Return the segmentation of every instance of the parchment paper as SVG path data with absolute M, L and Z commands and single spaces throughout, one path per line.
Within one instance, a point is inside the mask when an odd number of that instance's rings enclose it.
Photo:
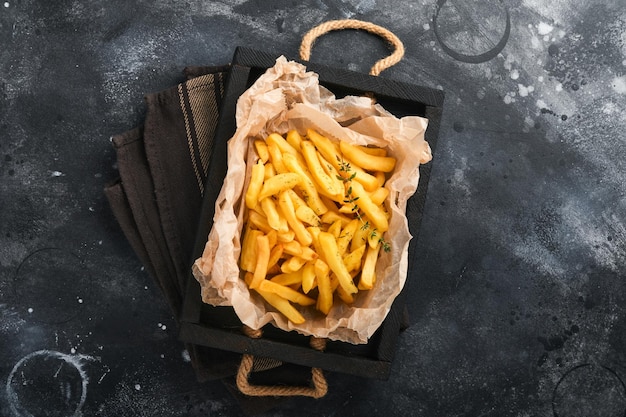
M 411 238 L 405 213 L 407 199 L 416 191 L 419 178 L 419 165 L 430 161 L 432 157 L 430 148 L 424 137 L 428 121 L 422 117 L 412 116 L 397 118 L 367 97 L 348 96 L 339 100 L 327 89 L 319 84 L 317 74 L 307 71 L 305 66 L 281 57 L 238 100 L 236 113 L 237 131 L 228 143 L 228 169 L 225 181 L 215 204 L 214 222 L 202 256 L 195 261 L 192 272 L 201 285 L 203 301 L 216 306 L 232 305 L 242 322 L 255 330 L 269 323 L 287 331 L 295 330 L 303 334 L 343 341 L 355 344 L 366 343 L 383 321 L 406 281 L 408 261 L 408 245 Z M 249 150 L 254 137 L 264 137 L 274 132 L 282 134 L 296 128 L 303 135 L 307 128 L 312 128 L 332 139 L 343 140 L 356 144 L 373 144 L 387 149 L 389 154 L 397 159 L 396 169 L 385 185 L 390 191 L 387 203 L 392 213 L 385 239 L 391 246 L 391 252 L 381 252 L 376 271 L 377 279 L 373 289 L 359 292 L 353 305 L 336 302 L 328 316 L 324 317 L 312 307 L 299 309 L 307 320 L 302 325 L 294 325 L 264 302 L 260 296 L 249 289 L 243 280 L 238 265 L 244 210 L 242 196 L 249 177 L 249 168 L 255 157 Z

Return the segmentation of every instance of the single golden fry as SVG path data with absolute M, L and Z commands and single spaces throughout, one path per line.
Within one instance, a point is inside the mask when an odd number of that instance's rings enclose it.
M 307 262 L 301 270 L 301 276 L 302 280 L 301 281 L 302 289 L 305 294 L 309 294 L 309 291 L 315 287 L 315 269 L 314 262 Z
M 331 234 L 337 239 L 339 236 L 341 232 L 342 225 L 342 221 L 341 219 L 337 219 L 328 227 L 327 232 Z
M 281 173 L 283 174 L 278 174 L 270 178 L 266 179 L 260 192 L 258 196 L 258 200 L 260 201 L 270 196 L 276 195 L 286 190 L 291 189 L 300 183 L 302 177 L 298 174 L 292 173 Z
M 258 288 L 262 281 L 264 281 L 267 274 L 267 271 L 270 255 L 269 239 L 268 239 L 267 235 L 256 236 L 256 245 L 257 249 L 256 256 L 256 263 L 255 268 L 253 272 L 253 276 L 252 281 L 250 284 L 251 289 Z
M 305 322 L 305 319 L 299 311 L 286 299 L 273 292 L 256 289 L 256 290 L 269 304 L 275 308 L 281 313 L 290 321 L 295 324 L 301 324 Z
M 324 257 L 330 268 L 337 276 L 340 284 L 348 294 L 356 293 L 358 290 L 353 281 L 340 255 L 335 238 L 332 234 L 325 232 L 320 232 L 318 238 L 320 246 L 324 255 Z
M 288 300 L 304 306 L 311 305 L 315 304 L 315 300 L 286 286 L 278 284 L 276 282 L 265 280 L 263 280 L 260 285 L 259 289 L 263 291 L 272 292 Z
M 319 190 L 331 198 L 336 199 L 343 199 L 344 191 L 343 187 L 338 187 L 336 182 L 324 171 L 324 169 L 320 163 L 319 157 L 315 147 L 312 142 L 304 140 L 301 145 L 302 152 L 308 168 L 316 184 L 320 187 Z
M 301 136 L 298 132 L 297 130 L 291 130 L 287 133 L 286 140 L 292 147 L 296 149 L 300 149 L 300 145 L 302 141 L 302 137 Z
M 379 250 L 381 245 L 379 245 L 375 248 L 368 247 L 366 255 L 364 260 L 358 287 L 363 290 L 368 290 L 372 288 L 374 284 L 376 279 L 376 275 L 375 270 L 378 257 Z
M 364 245 L 352 252 L 342 258 L 342 260 L 348 272 L 352 272 L 358 270 L 361 266 L 361 261 L 364 254 L 367 246 Z
M 257 258 L 257 247 L 256 238 L 264 234 L 260 231 L 255 229 L 247 228 L 243 238 L 240 257 L 240 268 L 245 271 L 254 272 L 256 266 Z
M 292 154 L 286 154 L 283 159 L 284 162 L 287 168 L 290 172 L 300 174 L 301 176 L 301 181 L 298 187 L 302 192 L 303 198 L 307 205 L 313 209 L 318 216 L 326 212 L 328 208 L 321 200 L 314 181 L 305 165 L 301 164 Z
M 280 268 L 283 273 L 290 273 L 298 271 L 303 267 L 307 260 L 296 256 L 293 256 L 281 264 Z
M 355 199 L 354 203 L 364 212 L 376 228 L 381 232 L 387 231 L 389 227 L 387 215 L 383 209 L 372 202 L 367 192 L 363 188 L 361 184 L 357 182 L 353 182 L 351 186 L 352 188 L 352 194 L 354 195 Z
M 251 170 L 251 176 L 249 184 L 246 192 L 245 197 L 246 206 L 251 209 L 255 208 L 259 201 L 258 197 L 261 190 L 263 186 L 264 177 L 265 173 L 265 167 L 260 159 L 256 164 L 254 164 Z
M 264 140 L 257 139 L 255 140 L 254 141 L 254 146 L 257 154 L 264 164 L 265 163 L 267 162 L 269 158 L 269 154 L 267 145 Z
M 278 174 L 282 174 L 288 172 L 283 162 L 283 157 L 282 153 L 280 149 L 276 144 L 277 143 L 269 142 L 267 143 L 268 151 L 270 156 L 270 160 Z
M 389 191 L 388 189 L 384 187 L 380 187 L 375 191 L 370 194 L 370 198 L 372 202 L 373 203 L 377 205 L 382 205 L 385 200 L 388 196 L 389 195 Z
M 278 244 L 272 248 L 270 252 L 270 256 L 268 262 L 268 270 L 274 266 L 278 264 L 279 259 L 282 257 L 284 248 L 283 249 L 283 244 Z
M 296 208 L 296 217 L 303 222 L 311 226 L 318 226 L 321 224 L 321 220 L 309 206 L 304 205 Z
M 248 212 L 248 221 L 254 226 L 262 231 L 267 234 L 274 230 L 269 224 L 266 217 L 262 214 L 260 214 L 256 211 L 252 210 Z
M 354 219 L 349 223 L 342 229 L 340 234 L 337 240 L 337 244 L 339 251 L 341 255 L 345 254 L 350 243 L 356 231 L 360 227 L 360 222 L 358 219 Z
M 303 272 L 304 271 L 300 270 L 295 272 L 289 273 L 282 273 L 275 276 L 270 279 L 273 282 L 281 285 L 288 286 L 301 283 L 303 278 Z
M 330 283 L 329 272 L 330 270 L 328 265 L 320 259 L 317 259 L 314 265 L 314 270 L 319 292 L 317 303 L 317 309 L 327 315 L 332 307 L 333 303 L 333 297 Z
M 264 180 L 266 180 L 276 175 L 277 174 L 275 169 L 272 163 L 271 162 L 267 162 L 265 165 L 265 171 Z
M 355 146 L 343 141 L 341 141 L 339 145 L 342 153 L 346 158 L 360 167 L 366 170 L 377 171 L 390 172 L 395 168 L 396 160 L 395 158 L 386 156 L 386 157 L 372 155 L 367 153 Z
M 276 230 L 287 231 L 285 230 L 281 230 L 281 223 L 280 216 L 278 212 L 274 201 L 271 197 L 267 197 L 260 201 L 261 205 L 261 209 L 262 209 L 264 213 L 268 223 L 272 229 Z
M 296 216 L 293 204 L 288 194 L 283 191 L 279 195 L 278 203 L 283 216 L 287 221 L 289 225 L 294 232 L 297 240 L 304 246 L 308 246 L 312 243 L 312 239 L 309 233 L 306 229 L 303 224 Z

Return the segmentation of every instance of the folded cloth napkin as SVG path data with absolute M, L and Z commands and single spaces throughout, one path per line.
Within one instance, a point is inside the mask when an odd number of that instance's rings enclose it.
M 191 67 L 184 70 L 187 81 L 171 88 L 145 97 L 147 108 L 144 125 L 113 137 L 112 142 L 116 151 L 120 177 L 104 188 L 113 212 L 129 242 L 147 271 L 159 286 L 175 317 L 178 318 L 181 310 L 201 205 L 205 179 L 221 102 L 228 65 L 216 67 Z M 217 379 L 235 373 L 241 357 L 236 354 L 200 346 L 186 345 L 199 380 Z

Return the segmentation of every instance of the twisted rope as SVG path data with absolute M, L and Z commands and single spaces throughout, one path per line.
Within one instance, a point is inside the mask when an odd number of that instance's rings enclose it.
M 321 398 L 328 392 L 328 385 L 321 369 L 317 368 L 312 368 L 312 375 L 313 387 L 287 386 L 282 386 L 278 385 L 274 386 L 251 385 L 249 381 L 250 374 L 253 370 L 255 361 L 254 355 L 244 353 L 236 378 L 237 387 L 243 394 L 251 396 L 306 396 L 316 398 Z M 311 337 L 310 342 L 312 347 L 317 350 L 321 351 L 325 350 L 326 340 Z M 262 330 L 255 330 L 244 325 L 243 330 L 244 334 L 252 338 L 258 338 L 262 337 Z
M 325 22 L 313 28 L 304 35 L 300 48 L 300 55 L 301 59 L 308 61 L 310 58 L 312 46 L 316 39 L 322 35 L 334 30 L 353 29 L 360 30 L 364 30 L 377 35 L 387 41 L 390 45 L 394 47 L 394 51 L 391 55 L 376 62 L 370 71 L 370 75 L 378 76 L 384 70 L 396 64 L 403 58 L 405 50 L 403 44 L 399 38 L 390 31 L 380 26 L 367 22 L 352 19 L 334 20 Z

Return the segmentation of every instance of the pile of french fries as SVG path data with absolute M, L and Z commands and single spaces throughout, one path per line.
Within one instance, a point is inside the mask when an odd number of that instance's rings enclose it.
M 310 128 L 303 138 L 295 129 L 284 136 L 274 133 L 263 139 L 256 138 L 253 143 L 258 160 L 252 167 L 248 186 L 245 192 L 245 222 L 239 266 L 244 271 L 246 284 L 294 324 L 302 324 L 305 319 L 296 306 L 313 306 L 327 316 L 336 299 L 350 304 L 359 290 L 370 290 L 376 281 L 375 270 L 380 251 L 390 251 L 390 245 L 384 239 L 384 233 L 388 230 L 390 214 L 384 204 L 390 191 L 384 187 L 387 176 L 395 168 L 396 160 L 387 154 L 385 149 L 355 145 L 342 141 L 333 141 Z

